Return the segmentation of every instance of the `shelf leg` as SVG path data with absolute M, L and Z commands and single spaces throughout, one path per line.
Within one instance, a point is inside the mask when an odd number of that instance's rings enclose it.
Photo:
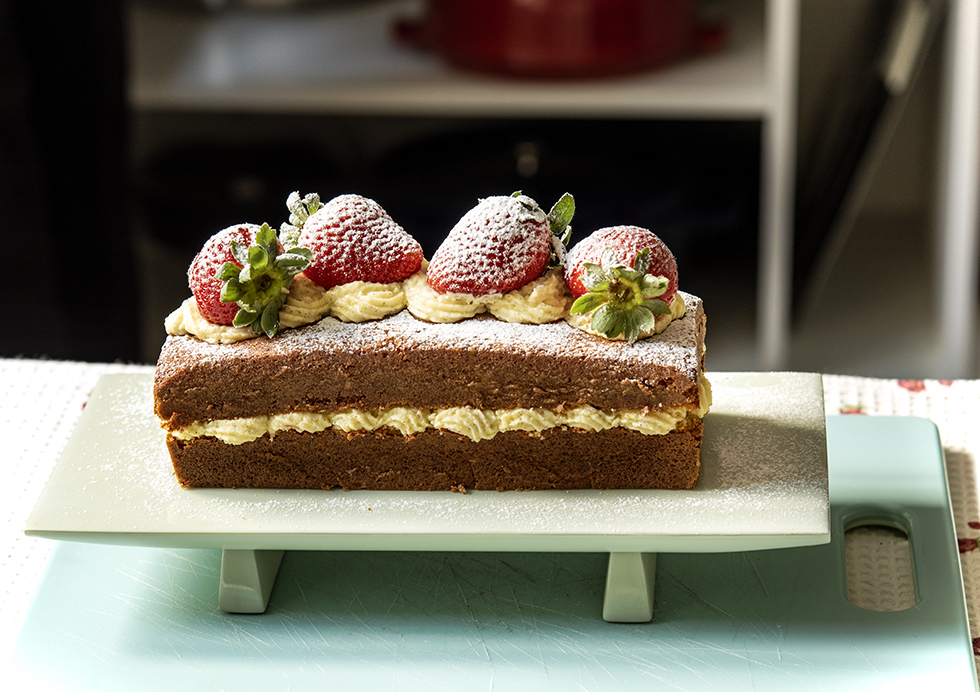
M 656 553 L 636 553 L 612 552 L 609 557 L 603 608 L 603 619 L 609 622 L 633 623 L 650 621 L 653 617 L 654 589 L 656 565 Z
M 221 611 L 231 613 L 262 613 L 266 610 L 268 602 L 284 551 L 280 550 L 256 550 L 224 549 L 222 555 L 218 604 Z

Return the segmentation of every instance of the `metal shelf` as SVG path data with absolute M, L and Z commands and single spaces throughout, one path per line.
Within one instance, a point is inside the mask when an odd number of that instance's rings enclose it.
M 412 115 L 487 116 L 651 117 L 656 116 L 756 118 L 766 114 L 771 99 L 764 72 L 763 7 L 757 0 L 732 2 L 729 45 L 721 52 L 697 56 L 665 69 L 623 78 L 565 82 L 521 81 L 479 75 L 452 69 L 437 57 L 402 46 L 391 39 L 393 22 L 416 13 L 415 2 L 395 1 L 284 12 L 228 11 L 217 13 L 177 12 L 136 3 L 131 14 L 131 101 L 137 108 L 359 113 Z

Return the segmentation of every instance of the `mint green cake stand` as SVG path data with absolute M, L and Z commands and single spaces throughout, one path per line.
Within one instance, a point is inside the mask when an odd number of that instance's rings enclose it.
M 217 600 L 220 610 L 232 613 L 264 613 L 285 551 L 604 552 L 608 563 L 602 617 L 611 622 L 648 622 L 653 616 L 657 553 L 728 552 L 816 545 L 830 541 L 827 448 L 821 377 L 812 373 L 712 373 L 712 409 L 704 427 L 700 478 L 691 490 L 619 490 L 420 492 L 181 488 L 175 481 L 163 431 L 153 412 L 151 377 L 144 374 L 106 375 L 98 383 L 36 505 L 26 528 L 28 535 L 61 540 L 163 548 L 221 548 L 223 552 Z

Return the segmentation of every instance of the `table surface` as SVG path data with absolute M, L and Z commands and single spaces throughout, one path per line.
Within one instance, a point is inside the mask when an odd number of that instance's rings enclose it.
M 115 372 L 153 372 L 149 366 L 0 359 L 0 432 L 7 445 L 2 456 L 6 482 L 0 488 L 0 539 L 3 549 L 0 553 L 0 664 L 10 656 L 54 542 L 26 537 L 22 530 L 99 376 Z M 824 396 L 827 415 L 866 415 L 915 416 L 932 420 L 938 427 L 945 457 L 968 610 L 975 651 L 980 644 L 980 595 L 976 586 L 980 581 L 980 500 L 977 477 L 980 454 L 980 429 L 973 423 L 980 412 L 980 381 L 895 380 L 823 375 Z M 870 608 L 887 610 L 914 597 L 914 584 L 900 573 L 882 583 L 882 564 L 891 562 L 901 547 L 887 534 L 857 533 L 849 547 L 848 567 L 877 575 L 877 582 L 856 579 L 852 601 L 864 601 Z

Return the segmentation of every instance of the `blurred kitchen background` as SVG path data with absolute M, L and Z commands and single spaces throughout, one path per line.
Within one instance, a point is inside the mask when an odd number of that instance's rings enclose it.
M 234 222 L 283 222 L 288 192 L 359 193 L 374 198 L 431 253 L 455 221 L 481 197 L 520 189 L 548 207 L 566 190 L 576 196 L 575 237 L 609 224 L 643 224 L 661 235 L 678 257 L 682 289 L 703 296 L 709 318 L 708 365 L 713 370 L 787 369 L 904 378 L 980 377 L 975 345 L 978 291 L 976 270 L 977 16 L 972 0 L 614 0 L 461 2 L 412 0 L 137 0 L 116 2 L 0 1 L 0 231 L 6 251 L 1 355 L 153 363 L 164 337 L 162 319 L 188 295 L 185 269 L 207 236 Z M 554 12 L 566 35 L 580 30 L 593 5 L 604 7 L 604 29 L 579 40 L 579 51 L 533 50 L 548 34 L 539 26 L 507 39 L 525 52 L 504 51 L 491 15 L 476 17 L 477 33 L 452 9 L 466 5 Z M 672 29 L 645 42 L 639 12 L 666 13 L 649 21 Z

